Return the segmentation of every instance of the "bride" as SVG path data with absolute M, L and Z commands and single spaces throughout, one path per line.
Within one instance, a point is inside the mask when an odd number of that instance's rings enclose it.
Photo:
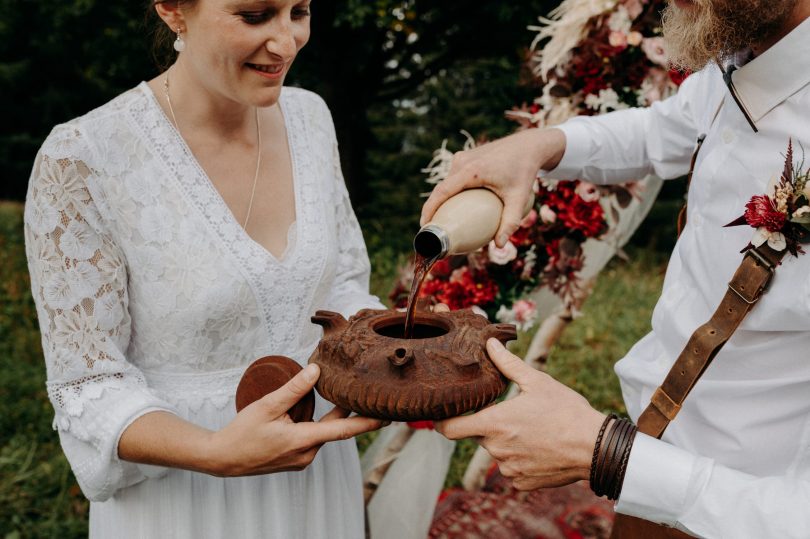
M 293 424 L 285 412 L 318 380 L 317 366 L 307 367 L 286 386 L 235 414 L 234 390 L 246 366 L 258 357 L 280 353 L 304 364 L 320 338 L 320 329 L 308 320 L 317 309 L 331 309 L 349 315 L 365 307 L 382 308 L 368 292 L 369 264 L 363 241 L 342 178 L 333 123 L 324 102 L 312 92 L 281 87 L 290 65 L 309 37 L 309 0 L 162 0 L 151 6 L 176 37 L 177 60 L 167 71 L 84 116 L 55 127 L 38 154 L 31 177 L 25 215 L 27 251 L 48 373 L 47 385 L 62 446 L 83 491 L 90 500 L 90 535 L 96 537 L 211 537 L 356 538 L 365 535 L 359 464 L 352 436 L 381 426 L 377 420 L 353 417 L 318 398 L 315 423 Z

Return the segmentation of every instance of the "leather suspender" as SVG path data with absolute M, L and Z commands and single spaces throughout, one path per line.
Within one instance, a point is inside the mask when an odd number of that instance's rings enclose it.
M 788 250 L 776 251 L 764 244 L 746 252 L 741 264 L 735 273 L 719 306 L 709 321 L 698 328 L 690 338 L 662 384 L 653 394 L 650 403 L 638 419 L 638 428 L 643 433 L 660 438 L 671 421 L 675 418 L 688 394 L 716 355 L 728 340 L 760 298 L 770 282 L 776 268 Z

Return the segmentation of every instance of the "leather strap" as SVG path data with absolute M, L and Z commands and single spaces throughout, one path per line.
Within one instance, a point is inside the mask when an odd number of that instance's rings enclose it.
M 676 417 L 689 393 L 713 359 L 761 297 L 771 280 L 775 269 L 788 250 L 775 251 L 765 244 L 747 252 L 729 284 L 728 289 L 719 306 L 709 321 L 698 328 L 690 338 L 662 384 L 652 395 L 651 402 L 638 419 L 639 431 L 659 439 L 671 421 Z M 626 515 L 617 514 L 610 539 L 684 539 L 691 536 L 678 530 Z
M 610 539 L 691 539 L 692 536 L 674 528 L 667 527 L 634 517 L 617 513 L 614 522 L 610 537 Z
M 709 321 L 698 328 L 690 338 L 660 387 L 654 392 L 650 403 L 638 419 L 639 432 L 660 438 L 671 421 L 675 419 L 689 393 L 714 358 L 758 301 L 770 282 L 776 268 L 788 250 L 776 251 L 764 244 L 746 252 L 742 262 L 729 283 L 728 288 L 719 306 Z

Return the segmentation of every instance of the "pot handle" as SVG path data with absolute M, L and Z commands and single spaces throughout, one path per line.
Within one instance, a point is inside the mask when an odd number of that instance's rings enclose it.
M 517 339 L 517 330 L 515 325 L 511 324 L 493 324 L 495 325 L 490 325 L 486 333 L 486 339 L 495 338 L 502 342 L 504 345 L 508 342 Z
M 348 321 L 339 313 L 323 310 L 318 310 L 311 318 L 311 322 L 319 325 L 324 328 L 324 334 L 328 334 L 335 331 L 344 329 L 348 324 Z

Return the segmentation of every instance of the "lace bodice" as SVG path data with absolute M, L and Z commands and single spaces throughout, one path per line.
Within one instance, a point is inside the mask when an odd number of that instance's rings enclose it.
M 295 241 L 280 261 L 247 236 L 158 104 L 149 87 L 144 83 L 83 117 L 56 127 L 41 148 L 32 171 L 25 216 L 27 250 L 48 372 L 48 389 L 65 451 L 88 498 L 103 498 L 141 476 L 116 457 L 117 440 L 126 425 L 147 411 L 193 407 L 208 399 L 223 407 L 231 401 L 236 381 L 247 364 L 263 355 L 282 354 L 304 363 L 321 334 L 308 318 L 321 307 L 349 314 L 380 303 L 368 293 L 368 258 L 340 171 L 335 134 L 328 108 L 318 96 L 304 90 L 284 88 L 281 99 L 293 165 L 296 207 Z

